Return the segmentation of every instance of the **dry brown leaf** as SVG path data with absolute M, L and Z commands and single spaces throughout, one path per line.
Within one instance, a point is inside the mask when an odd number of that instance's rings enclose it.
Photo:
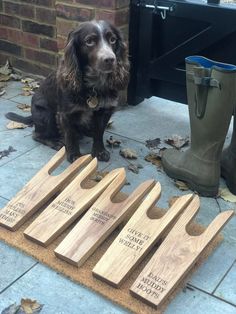
M 155 138 L 157 139 L 150 140 L 146 140 L 146 147 L 150 148 L 148 149 L 154 149 L 159 147 L 157 146 L 159 146 L 161 142 L 160 138 Z
M 10 60 L 7 60 L 5 65 L 1 67 L 0 68 L 0 75 L 7 76 L 9 76 L 12 72 L 12 67 L 9 61 Z
M 39 313 L 41 310 L 43 306 L 44 305 L 39 304 L 36 300 L 26 299 L 21 299 L 21 310 L 23 310 L 25 314 L 30 314 Z
M 2 310 L 1 314 L 15 314 L 19 313 L 20 307 L 20 305 L 18 305 L 15 303 L 13 304 L 12 304 L 6 308 Z
M 31 110 L 31 106 L 27 104 L 18 104 L 17 107 L 21 110 L 25 112 L 30 112 Z
M 179 188 L 181 191 L 185 191 L 189 190 L 189 188 L 186 184 L 185 182 L 178 180 L 175 181 L 175 186 Z
M 6 125 L 7 129 L 23 129 L 29 126 L 23 123 L 12 121 L 11 121 Z
M 108 146 L 113 147 L 119 147 L 121 143 L 121 141 L 114 138 L 112 137 L 114 136 L 110 136 L 109 139 L 106 140 L 106 141 L 108 145 Z
M 177 135 L 172 135 L 170 138 L 166 139 L 165 138 L 165 143 L 167 143 L 167 144 L 172 146 L 178 149 L 182 148 L 183 147 L 188 145 L 189 143 L 189 137 L 182 138 L 181 136 Z
M 170 198 L 168 202 L 169 203 L 169 207 L 171 207 L 179 197 L 180 196 L 174 196 Z
M 226 188 L 220 189 L 219 192 L 219 197 L 220 197 L 224 200 L 228 202 L 236 203 L 236 195 L 232 194 L 227 187 Z
M 0 91 L 0 96 L 4 95 L 6 92 L 6 90 L 4 89 Z
M 113 120 L 109 120 L 107 124 L 106 128 L 109 129 L 111 128 L 114 121 Z
M 158 166 L 156 167 L 161 167 L 162 163 L 161 165 L 161 159 L 159 155 L 157 154 L 159 153 L 149 153 L 149 154 L 144 157 L 144 158 L 147 162 L 151 162 L 152 164 Z
M 109 172 L 107 171 L 101 172 L 103 171 L 96 171 L 95 174 L 91 177 L 91 181 L 92 180 L 96 182 L 100 182 Z
M 137 153 L 136 151 L 129 148 L 125 148 L 120 150 L 120 155 L 124 157 L 124 158 L 131 159 L 137 159 L 138 157 Z
M 144 167 L 140 164 L 136 164 L 130 163 L 128 167 L 129 170 L 136 174 L 140 173 L 139 172 L 139 169 L 141 169 Z

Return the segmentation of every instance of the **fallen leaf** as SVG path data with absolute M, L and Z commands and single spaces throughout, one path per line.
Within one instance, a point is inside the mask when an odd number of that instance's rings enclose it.
M 31 110 L 31 106 L 27 104 L 18 104 L 17 107 L 21 110 L 25 112 L 30 112 Z
M 121 143 L 121 141 L 113 138 L 113 136 L 110 136 L 109 139 L 106 140 L 106 141 L 108 145 L 108 146 L 113 147 L 119 147 Z
M 11 146 L 9 146 L 8 149 L 1 151 L 0 152 L 0 159 L 2 159 L 4 157 L 8 157 L 11 152 L 15 152 L 17 150 L 15 149 Z
M 154 149 L 159 147 L 157 146 L 159 146 L 161 142 L 160 138 L 155 138 L 157 139 L 150 140 L 146 140 L 146 147 L 150 148 L 148 149 Z
M 161 165 L 161 159 L 159 155 L 157 154 L 159 153 L 151 153 L 153 152 L 150 153 L 143 158 L 148 162 L 151 162 L 152 164 L 158 166 L 156 167 L 161 167 L 162 163 Z
M 169 207 L 171 207 L 179 197 L 180 196 L 174 196 L 170 198 L 168 202 L 169 203 Z
M 29 126 L 23 123 L 12 121 L 11 121 L 6 125 L 7 129 L 23 129 Z
M 10 78 L 16 81 L 17 81 L 21 80 L 22 76 L 22 74 L 18 73 L 20 74 L 15 73 L 11 73 L 10 76 Z
M 12 67 L 9 61 L 10 60 L 7 60 L 5 65 L 1 67 L 0 68 L 0 74 L 5 76 L 9 76 L 12 72 Z
M 109 120 L 107 124 L 106 128 L 109 129 L 112 127 L 113 121 L 114 120 Z
M 106 172 L 99 171 L 94 172 L 96 173 L 91 177 L 91 181 L 92 180 L 96 182 L 99 182 L 110 172 L 106 171 L 108 172 L 104 171 Z
M 139 173 L 139 169 L 143 168 L 144 167 L 140 164 L 135 164 L 131 163 L 128 165 L 128 169 L 133 172 L 137 174 Z
M 30 91 L 23 91 L 21 95 L 24 96 L 31 96 L 32 95 Z
M 0 91 L 0 96 L 4 95 L 6 92 L 6 90 L 4 89 Z
M 175 186 L 181 190 L 181 191 L 185 191 L 190 189 L 189 188 L 186 184 L 185 182 L 178 180 L 175 181 Z
M 35 314 L 40 312 L 43 306 L 43 305 L 38 303 L 36 300 L 26 299 L 21 299 L 21 310 L 25 311 L 22 313 L 29 314 Z
M 183 147 L 188 145 L 189 143 L 189 137 L 183 138 L 181 136 L 177 135 L 172 135 L 170 138 L 166 139 L 165 138 L 165 143 L 167 143 L 167 144 L 172 146 L 178 149 L 182 148 Z
M 1 314 L 17 314 L 18 310 L 19 312 L 20 306 L 21 305 L 16 305 L 16 303 L 13 304 L 6 308 L 2 310 Z
M 227 187 L 226 188 L 220 189 L 219 192 L 219 197 L 220 197 L 224 200 L 228 202 L 236 203 L 236 195 L 232 194 Z
M 129 148 L 125 148 L 120 150 L 120 155 L 124 157 L 124 158 L 131 159 L 136 159 L 138 158 L 137 153 L 136 151 Z

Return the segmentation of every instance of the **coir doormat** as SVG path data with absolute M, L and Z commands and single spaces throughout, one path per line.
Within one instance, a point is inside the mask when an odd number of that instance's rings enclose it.
M 138 300 L 130 295 L 129 290 L 135 280 L 157 248 L 157 244 L 153 249 L 131 274 L 119 289 L 114 288 L 92 276 L 92 270 L 96 264 L 105 252 L 115 238 L 119 231 L 120 230 L 115 230 L 108 238 L 80 268 L 79 268 L 57 258 L 54 253 L 54 250 L 67 234 L 72 229 L 73 225 L 57 238 L 52 244 L 45 248 L 25 238 L 23 232 L 39 214 L 43 209 L 30 219 L 17 231 L 13 232 L 0 227 L 0 239 L 10 245 L 24 252 L 37 260 L 69 278 L 75 282 L 79 283 L 99 293 L 114 302 L 126 308 L 132 312 L 143 314 L 162 313 L 168 304 L 174 297 L 184 286 L 187 279 L 186 277 L 172 294 L 160 308 L 156 310 Z M 188 278 L 193 273 L 206 258 L 210 255 L 213 250 L 222 240 L 222 236 L 218 235 L 215 239 L 201 255 L 199 259 L 189 273 Z M 188 229 L 188 232 L 192 234 L 199 234 L 204 231 L 204 227 L 192 223 Z M 123 201 L 127 196 L 122 193 L 118 193 L 114 201 Z M 90 182 L 87 187 L 94 185 Z M 155 207 L 155 212 L 158 210 Z

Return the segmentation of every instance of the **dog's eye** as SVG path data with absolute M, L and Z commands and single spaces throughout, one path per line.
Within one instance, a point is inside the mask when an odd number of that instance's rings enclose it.
M 87 38 L 85 41 L 86 46 L 91 47 L 95 45 L 96 43 L 94 39 L 95 38 Z
M 109 41 L 111 45 L 115 44 L 117 39 L 116 38 L 115 36 L 111 36 L 109 40 Z

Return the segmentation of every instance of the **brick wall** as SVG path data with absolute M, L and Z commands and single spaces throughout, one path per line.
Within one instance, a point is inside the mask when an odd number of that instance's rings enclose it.
M 33 0 L 0 0 L 0 64 L 4 64 L 8 58 L 14 67 L 15 67 L 34 74 L 47 75 L 51 70 L 56 68 L 58 61 L 58 57 L 65 44 L 68 33 L 82 22 L 94 19 L 104 19 L 108 20 L 120 28 L 127 38 L 128 30 L 128 22 L 129 14 L 128 9 L 130 0 Z

